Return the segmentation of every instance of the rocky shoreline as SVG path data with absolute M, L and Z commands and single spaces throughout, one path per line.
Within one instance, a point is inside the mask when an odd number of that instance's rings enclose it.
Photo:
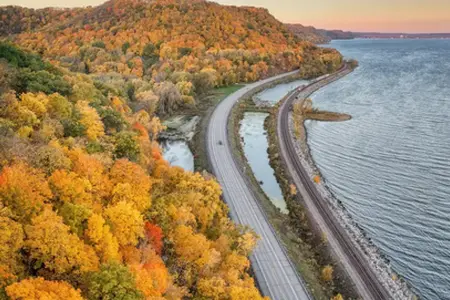
M 187 142 L 191 141 L 195 134 L 197 126 L 201 119 L 199 116 L 175 116 L 171 118 L 166 120 L 162 124 L 166 126 L 166 130 L 160 133 L 159 138 L 167 140 L 182 140 Z
M 321 176 L 322 179 L 316 186 L 318 190 L 326 200 L 336 218 L 342 227 L 346 230 L 354 245 L 361 250 L 382 284 L 386 287 L 394 299 L 415 299 L 417 298 L 411 290 L 406 282 L 397 275 L 392 269 L 389 262 L 367 236 L 361 227 L 353 219 L 349 213 L 338 199 L 335 198 L 327 186 L 325 179 Z M 289 114 L 289 123 L 291 138 L 296 141 L 295 144 L 297 153 L 305 170 L 310 174 L 311 178 L 320 173 L 311 155 L 307 141 L 306 129 L 303 123 L 302 130 L 302 135 L 296 138 L 294 124 L 294 118 L 292 113 Z

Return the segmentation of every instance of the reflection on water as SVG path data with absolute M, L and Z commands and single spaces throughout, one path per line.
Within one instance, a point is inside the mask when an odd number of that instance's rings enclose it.
M 186 142 L 181 140 L 175 140 L 177 141 L 169 140 L 164 140 L 160 142 L 163 152 L 163 157 L 173 166 L 178 166 L 188 171 L 194 171 L 194 158 Z
M 243 146 L 245 155 L 256 178 L 261 184 L 262 189 L 270 199 L 274 205 L 284 213 L 288 213 L 282 192 L 275 177 L 274 172 L 270 165 L 269 158 L 267 151 L 268 147 L 268 142 L 265 129 L 264 128 L 264 122 L 268 115 L 267 113 L 257 113 L 249 112 L 244 114 L 243 120 L 241 121 L 240 134 L 244 141 L 244 145 Z

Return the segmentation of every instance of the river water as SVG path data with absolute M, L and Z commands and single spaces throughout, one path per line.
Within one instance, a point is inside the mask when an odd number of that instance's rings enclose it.
M 193 155 L 188 146 L 187 142 L 180 140 L 161 140 L 160 145 L 162 149 L 163 158 L 168 161 L 170 165 L 180 167 L 188 171 L 194 172 L 194 159 Z
M 349 58 L 355 58 L 361 63 L 355 72 L 315 93 L 312 97 L 315 106 L 321 109 L 348 113 L 352 115 L 352 120 L 339 123 L 307 122 L 308 141 L 312 155 L 332 193 L 341 201 L 352 216 L 364 229 L 372 240 L 389 259 L 394 269 L 412 285 L 417 294 L 424 299 L 450 299 L 450 40 L 354 40 L 350 41 L 333 41 L 331 45 Z

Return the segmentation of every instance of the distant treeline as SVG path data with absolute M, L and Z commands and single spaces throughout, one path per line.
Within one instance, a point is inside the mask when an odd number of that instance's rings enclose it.
M 339 30 L 333 30 L 317 29 L 311 26 L 304 26 L 300 24 L 287 24 L 288 28 L 299 38 L 318 44 L 327 43 L 332 40 L 339 40 L 360 38 L 373 39 L 379 38 L 406 39 L 428 39 L 433 38 L 442 39 L 446 39 L 450 38 L 450 33 L 391 33 L 369 32 L 355 32 Z
M 395 39 L 401 38 L 418 39 L 439 38 L 437 39 L 443 38 L 447 39 L 450 38 L 450 33 L 420 33 L 416 34 L 406 33 L 382 33 L 370 32 L 366 33 L 362 32 L 352 32 L 351 34 L 356 38 L 397 38 Z

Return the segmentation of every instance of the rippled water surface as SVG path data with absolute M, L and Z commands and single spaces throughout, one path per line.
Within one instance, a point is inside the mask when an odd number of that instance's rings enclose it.
M 339 123 L 311 122 L 307 123 L 308 139 L 313 157 L 335 196 L 342 201 L 351 214 L 391 261 L 394 269 L 407 279 L 423 299 L 450 299 L 450 40 L 355 40 L 351 41 L 336 41 L 331 44 L 347 57 L 356 58 L 361 64 L 355 72 L 317 92 L 311 97 L 318 108 L 349 113 L 353 116 L 351 121 Z
M 270 199 L 274 205 L 284 213 L 288 213 L 286 206 L 281 190 L 274 174 L 274 171 L 270 165 L 269 157 L 267 152 L 268 146 L 268 142 L 266 132 L 264 128 L 264 122 L 268 115 L 267 113 L 261 113 L 249 112 L 244 114 L 243 120 L 241 121 L 240 134 L 244 142 L 243 146 L 245 155 L 254 174 L 257 180 L 261 182 L 261 186 L 263 190 Z

